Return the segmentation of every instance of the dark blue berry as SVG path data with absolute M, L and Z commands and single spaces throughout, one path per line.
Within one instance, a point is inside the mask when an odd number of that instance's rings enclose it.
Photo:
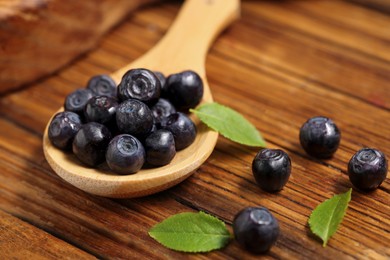
M 284 151 L 277 149 L 263 149 L 256 155 L 252 163 L 252 171 L 255 179 L 259 187 L 264 190 L 270 192 L 275 192 L 281 190 L 287 182 L 290 176 L 291 170 L 291 162 L 289 157 Z
M 138 140 L 143 144 L 145 144 L 145 141 L 148 136 L 159 129 L 157 124 L 153 123 L 152 127 L 149 132 L 143 134 L 139 134 L 135 135 Z
M 118 97 L 120 101 L 131 99 L 136 99 L 141 101 L 149 105 L 156 102 L 160 96 L 161 88 L 159 79 L 156 76 L 152 71 L 145 69 L 132 69 L 125 73 L 118 87 Z
M 107 124 L 111 122 L 115 119 L 116 111 L 118 104 L 115 98 L 107 96 L 93 96 L 87 103 L 84 109 L 84 116 L 87 122 L 97 122 L 103 124 Z
M 118 107 L 116 114 L 116 121 L 120 132 L 133 135 L 144 135 L 150 133 L 153 126 L 153 118 L 152 113 L 146 104 L 134 99 L 130 99 L 121 103 Z
M 108 146 L 106 154 L 106 161 L 109 167 L 115 172 L 121 174 L 131 174 L 136 172 L 140 170 L 144 163 L 145 159 L 145 152 L 144 148 L 141 143 L 138 139 L 131 135 L 126 134 L 122 134 L 117 136 L 112 139 Z
M 95 94 L 93 95 L 101 96 L 105 96 L 116 97 L 117 95 L 117 87 L 115 82 L 110 76 L 106 75 L 96 75 L 89 80 L 87 84 L 87 89 L 89 89 Z
M 72 144 L 74 137 L 81 127 L 82 123 L 80 118 L 78 114 L 68 111 L 63 111 L 65 112 L 60 112 L 55 115 L 51 121 L 49 127 L 48 131 L 48 135 L 49 139 L 53 145 L 60 149 L 67 150 L 71 150 Z
M 106 150 L 111 138 L 111 134 L 107 127 L 101 124 L 94 122 L 90 122 L 82 126 L 75 136 L 73 142 L 73 152 L 80 161 L 89 166 L 94 167 L 105 161 L 105 154 Z
M 161 123 L 162 130 L 163 129 L 169 130 L 173 134 L 175 142 L 175 146 L 177 151 L 181 150 L 187 147 L 192 144 L 195 139 L 196 135 L 196 127 L 189 117 L 184 114 L 180 112 L 177 112 L 164 119 Z
M 68 95 L 65 100 L 65 110 L 77 113 L 80 115 L 83 115 L 83 111 L 85 106 L 89 100 L 89 99 L 93 97 L 94 95 L 92 91 L 88 89 L 78 89 Z
M 388 164 L 387 160 L 382 152 L 378 150 L 369 148 L 363 148 L 356 153 L 350 160 L 348 166 L 349 179 L 354 186 L 359 189 L 363 191 L 370 191 L 378 188 L 381 184 L 386 178 L 388 168 Z
M 310 155 L 319 158 L 329 158 L 335 153 L 339 146 L 341 136 L 338 128 L 334 122 L 330 119 L 325 117 L 320 116 L 318 117 L 314 117 L 310 119 L 304 123 L 300 130 L 300 142 L 304 150 Z
M 176 110 L 174 106 L 167 100 L 163 98 L 160 98 L 156 104 L 155 104 L 150 108 L 154 119 L 154 122 L 158 124 L 162 121 L 163 118 L 165 118 L 174 113 L 176 113 Z
M 235 217 L 233 221 L 233 229 L 235 238 L 238 243 L 247 250 L 252 253 L 257 254 L 264 253 L 268 251 L 276 241 L 278 237 L 279 233 L 279 226 L 278 222 L 274 216 L 267 209 L 263 207 L 248 207 L 239 212 Z
M 158 71 L 154 71 L 154 73 L 159 80 L 160 82 L 161 91 L 161 95 L 163 95 L 166 91 L 166 78 L 164 74 Z
M 145 141 L 146 161 L 149 164 L 155 166 L 161 166 L 169 164 L 174 157 L 176 153 L 174 137 L 170 131 L 161 129 L 156 131 L 152 133 L 147 137 Z
M 194 71 L 189 70 L 179 73 L 170 75 L 167 79 L 166 85 L 167 95 L 169 99 L 177 109 L 182 111 L 186 111 L 190 108 L 194 108 L 195 106 L 199 104 L 203 96 L 203 83 L 201 77 Z

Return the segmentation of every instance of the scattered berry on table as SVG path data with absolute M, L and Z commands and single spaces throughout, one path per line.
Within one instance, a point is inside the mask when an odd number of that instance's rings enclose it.
M 121 174 L 131 174 L 136 172 L 140 170 L 143 165 L 145 161 L 145 151 L 143 146 L 139 140 L 133 136 L 128 134 L 122 134 L 118 135 L 112 139 L 108 146 L 106 154 L 106 161 L 109 167 L 115 172 Z
M 236 241 L 243 247 L 250 252 L 255 254 L 259 254 L 267 252 L 277 240 L 279 233 L 279 225 L 277 220 L 266 208 L 262 207 L 248 207 L 239 212 L 235 217 L 233 221 L 233 230 Z
M 80 161 L 89 166 L 94 167 L 105 161 L 105 154 L 106 150 L 111 138 L 111 134 L 107 127 L 101 124 L 95 122 L 91 122 L 83 125 L 77 133 L 74 138 L 73 143 L 73 152 Z
M 70 150 L 72 148 L 72 144 L 74 137 L 82 125 L 81 119 L 78 114 L 68 111 L 63 111 L 65 112 L 60 112 L 55 115 L 51 121 L 49 127 L 48 131 L 48 135 L 49 139 L 53 145 L 60 149 L 66 150 Z
M 341 137 L 339 129 L 333 121 L 326 117 L 318 116 L 309 119 L 308 121 L 303 124 L 300 130 L 300 142 L 304 150 L 310 155 L 319 158 L 330 158 L 336 151 L 338 149 Z
M 388 168 L 388 164 L 387 160 L 382 152 L 378 150 L 369 148 L 363 148 L 353 155 L 349 162 L 348 167 L 349 178 L 352 184 L 357 188 L 363 191 L 370 191 L 378 188 L 381 184 L 386 178 Z
M 259 187 L 264 190 L 270 192 L 275 192 L 280 190 L 284 187 L 288 180 L 290 176 L 291 170 L 291 161 L 288 155 L 284 151 L 277 149 L 263 149 L 258 152 L 254 159 L 252 163 L 252 172 L 255 179 Z
M 176 153 L 175 144 L 174 138 L 171 132 L 167 130 L 160 129 L 160 130 L 155 131 L 148 136 L 145 141 L 146 161 L 148 164 L 156 166 L 161 166 L 169 164 L 174 157 Z

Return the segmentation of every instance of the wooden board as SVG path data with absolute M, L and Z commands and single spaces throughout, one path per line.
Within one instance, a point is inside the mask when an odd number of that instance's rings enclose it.
M 17 259 L 60 259 L 64 258 L 73 259 L 95 259 L 93 256 L 75 247 L 70 245 L 62 240 L 55 237 L 27 223 L 0 210 L 0 233 L 1 255 L 8 258 Z
M 307 220 L 312 210 L 322 201 L 351 187 L 346 171 L 348 161 L 355 152 L 365 146 L 379 148 L 390 158 L 390 14 L 364 4 L 350 1 L 243 1 L 242 6 L 242 18 L 217 39 L 208 56 L 206 70 L 214 99 L 239 111 L 260 130 L 271 148 L 284 149 L 292 159 L 292 176 L 284 189 L 276 194 L 265 193 L 258 188 L 251 173 L 251 163 L 258 149 L 238 145 L 220 137 L 212 156 L 190 178 L 170 190 L 146 198 L 117 200 L 103 198 L 87 194 L 62 181 L 50 168 L 44 158 L 42 150 L 42 133 L 49 118 L 61 105 L 66 94 L 85 84 L 92 75 L 112 72 L 143 54 L 161 38 L 179 10 L 180 3 L 172 2 L 160 4 L 138 12 L 105 37 L 97 49 L 55 75 L 15 93 L 1 96 L 0 104 L 0 209 L 40 229 L 97 258 L 140 259 L 194 258 L 215 259 L 244 259 L 257 258 L 243 250 L 234 241 L 224 249 L 205 254 L 187 255 L 164 248 L 148 236 L 147 231 L 155 224 L 169 216 L 181 212 L 203 210 L 225 221 L 230 229 L 235 214 L 244 207 L 260 205 L 269 208 L 280 221 L 281 233 L 276 244 L 264 258 L 271 259 L 385 259 L 390 257 L 390 181 L 388 177 L 379 189 L 371 193 L 353 192 L 350 207 L 340 228 L 325 248 L 309 231 Z M 317 160 L 306 155 L 299 144 L 298 135 L 300 126 L 310 117 L 317 115 L 330 116 L 342 131 L 341 146 L 331 160 Z M 0 258 L 4 258 L 4 244 L 0 243 Z M 139 36 L 133 38 L 129 32 Z
M 0 93 L 17 88 L 54 72 L 85 52 L 96 46 L 99 39 L 103 35 L 132 11 L 143 5 L 153 2 L 153 0 L 103 0 L 98 2 L 71 0 L 67 1 L 55 0 L 37 0 L 33 1 L 15 0 L 0 0 Z

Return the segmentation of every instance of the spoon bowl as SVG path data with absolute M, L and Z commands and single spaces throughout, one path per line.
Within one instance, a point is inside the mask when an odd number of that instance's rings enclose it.
M 48 124 L 44 132 L 43 141 L 44 154 L 50 166 L 61 178 L 80 189 L 96 195 L 115 198 L 129 198 L 145 196 L 167 189 L 179 183 L 191 175 L 199 166 L 203 164 L 213 151 L 218 137 L 218 133 L 209 129 L 195 117 L 190 115 L 197 128 L 197 135 L 195 140 L 189 147 L 177 152 L 173 160 L 167 165 L 156 168 L 145 168 L 134 174 L 126 175 L 118 175 L 111 171 L 105 163 L 97 168 L 89 168 L 84 165 L 71 153 L 60 150 L 53 146 L 48 138 Z M 205 59 L 209 48 L 216 37 L 226 26 L 239 17 L 239 0 L 186 0 L 177 17 L 164 37 L 149 51 L 144 55 L 111 75 L 118 84 L 121 78 L 128 70 L 136 68 L 145 68 L 155 71 L 160 71 L 166 75 L 187 70 L 194 70 L 201 76 L 204 86 L 204 93 L 201 103 L 214 101 L 205 74 Z

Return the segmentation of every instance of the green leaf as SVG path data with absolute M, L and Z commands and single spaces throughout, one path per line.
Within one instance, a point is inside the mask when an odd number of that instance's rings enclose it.
M 345 193 L 336 195 L 329 199 L 318 205 L 312 213 L 308 221 L 312 232 L 323 240 L 323 247 L 325 247 L 328 241 L 332 235 L 336 232 L 339 225 L 342 221 L 348 207 L 348 204 L 351 199 L 352 188 Z
M 193 213 L 186 212 L 174 215 L 168 218 L 151 228 L 149 235 L 163 245 L 171 249 L 179 251 L 195 253 L 198 252 L 207 252 L 213 250 L 222 248 L 227 245 L 231 238 L 231 236 L 224 223 L 217 218 L 203 212 Z
M 236 111 L 232 109 L 217 103 L 206 103 L 194 109 L 189 110 L 196 114 L 202 122 L 225 137 L 229 139 L 238 143 L 250 146 L 259 146 L 264 147 L 267 145 L 255 127 L 240 114 Z

